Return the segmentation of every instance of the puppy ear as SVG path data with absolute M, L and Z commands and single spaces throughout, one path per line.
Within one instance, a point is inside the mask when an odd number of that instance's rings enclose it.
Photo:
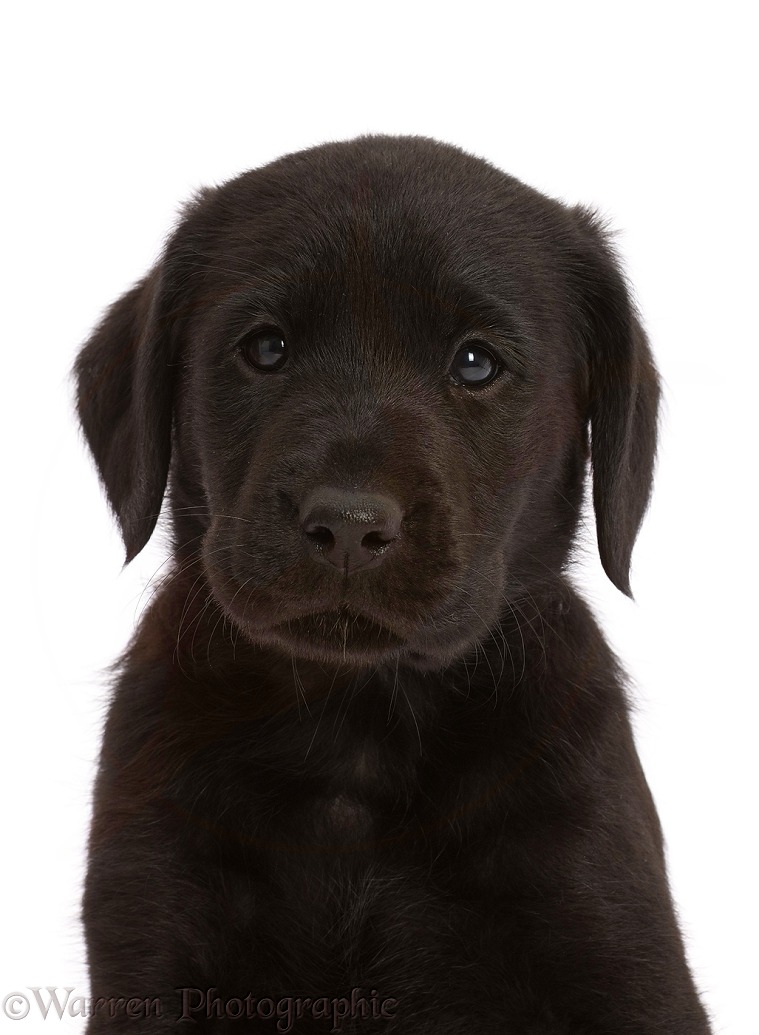
M 628 293 L 621 271 L 605 232 L 592 212 L 579 208 L 574 211 L 580 223 L 583 242 L 580 264 L 585 332 L 585 351 L 588 373 L 588 417 L 590 430 L 593 495 L 600 557 L 608 577 L 624 594 L 631 596 L 629 577 L 631 554 L 650 495 L 656 449 L 658 408 L 660 395 L 659 379 L 646 337 Z
M 78 415 L 113 510 L 119 521 L 129 563 L 147 543 L 158 519 L 167 482 L 171 445 L 173 383 L 169 327 L 171 314 L 168 310 L 163 269 L 161 264 L 109 308 L 102 321 L 78 355 L 74 370 L 77 383 Z

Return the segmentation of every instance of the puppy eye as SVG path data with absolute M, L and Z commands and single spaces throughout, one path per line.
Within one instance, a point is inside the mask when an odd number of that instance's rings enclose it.
M 259 370 L 267 372 L 273 372 L 280 369 L 284 364 L 287 358 L 287 349 L 283 334 L 279 329 L 271 327 L 257 329 L 246 334 L 238 343 L 238 350 L 247 363 Z
M 477 388 L 482 387 L 493 381 L 500 371 L 498 362 L 489 350 L 478 343 L 470 342 L 464 346 L 457 352 L 449 371 L 451 377 L 456 383 L 466 387 Z

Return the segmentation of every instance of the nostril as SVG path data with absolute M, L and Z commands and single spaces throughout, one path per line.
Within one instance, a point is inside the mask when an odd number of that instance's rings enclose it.
M 389 545 L 397 536 L 390 531 L 373 530 L 364 535 L 361 541 L 361 546 L 366 549 L 375 552 Z
M 327 527 L 323 525 L 314 524 L 303 528 L 306 537 L 315 545 L 327 549 L 332 548 L 335 544 L 335 538 L 331 530 Z

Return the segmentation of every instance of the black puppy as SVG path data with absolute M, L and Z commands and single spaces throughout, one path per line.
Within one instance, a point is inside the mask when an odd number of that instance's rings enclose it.
M 621 670 L 589 611 L 565 577 L 590 459 L 600 556 L 612 582 L 627 594 L 630 555 L 651 487 L 659 388 L 649 349 L 608 242 L 590 212 L 562 206 L 454 147 L 424 139 L 371 136 L 296 153 L 199 195 L 187 208 L 155 269 L 111 308 L 77 360 L 79 415 L 132 559 L 149 540 L 167 491 L 175 561 L 119 665 L 97 782 L 84 910 L 95 1010 L 89 1030 L 160 1031 L 193 1021 L 201 1031 L 358 1031 L 597 1035 L 708 1032 L 707 1021 L 687 968 L 667 884 L 660 827 L 633 745 Z

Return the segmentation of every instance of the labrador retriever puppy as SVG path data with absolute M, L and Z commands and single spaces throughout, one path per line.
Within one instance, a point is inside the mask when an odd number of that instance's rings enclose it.
M 601 561 L 612 583 L 628 595 L 630 557 L 652 484 L 659 386 L 649 347 L 606 234 L 591 211 L 563 206 L 453 146 L 418 137 L 366 136 L 292 154 L 199 195 L 188 205 L 154 269 L 109 309 L 75 363 L 81 423 L 131 559 L 147 544 L 165 501 L 174 558 L 116 669 L 97 782 L 83 910 L 94 999 L 89 1031 L 349 1031 L 452 1035 L 695 1035 L 710 1030 L 688 969 L 668 887 L 660 826 L 633 744 L 623 672 L 567 573 L 589 469 Z

